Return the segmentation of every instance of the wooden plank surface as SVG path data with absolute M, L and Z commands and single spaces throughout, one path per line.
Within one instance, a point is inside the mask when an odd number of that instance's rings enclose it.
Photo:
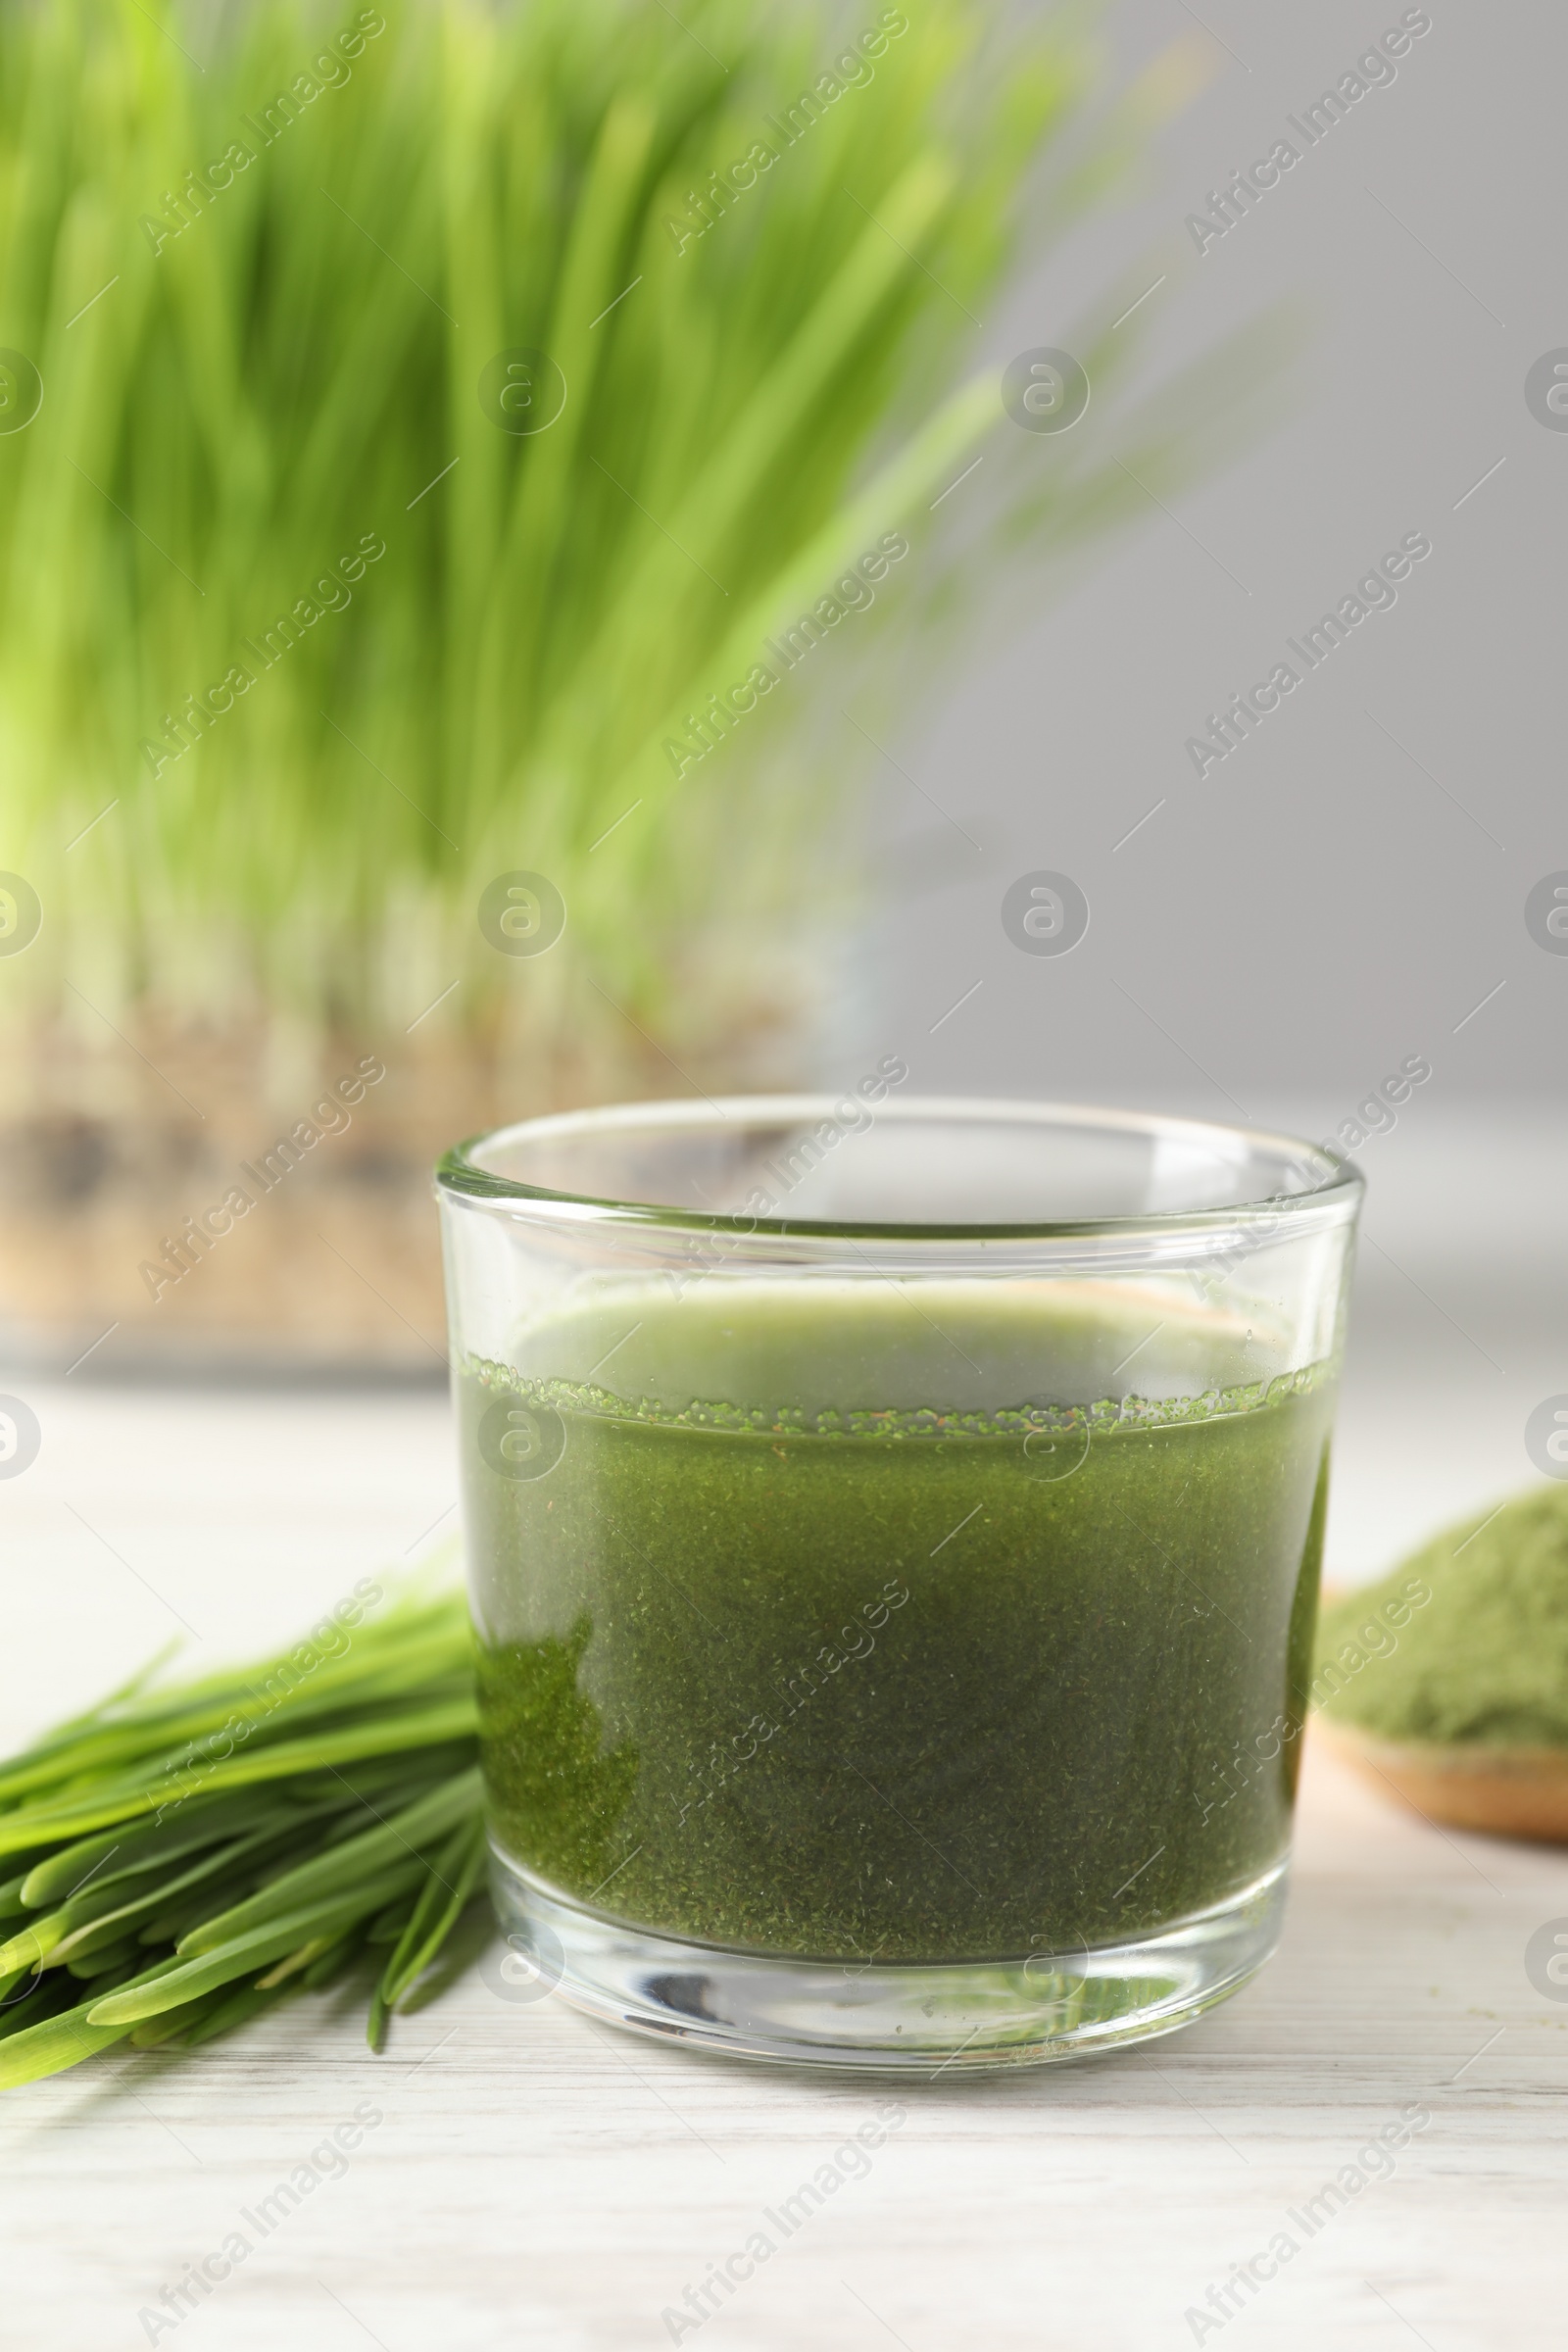
M 183 2351 L 474 2352 L 520 2345 L 588 2352 L 704 2340 L 705 2352 L 874 2352 L 874 2348 L 1146 2352 L 1164 2345 L 1520 2347 L 1559 2343 L 1568 2138 L 1568 2009 L 1531 1986 L 1523 1958 L 1532 1932 L 1568 1911 L 1568 1855 L 1439 1833 L 1309 1753 L 1291 1912 L 1283 1950 L 1256 1984 L 1188 2033 L 1143 2049 L 1004 2080 L 835 2083 L 690 2056 L 593 2027 L 557 2001 L 504 2003 L 475 1972 L 369 2055 L 357 2001 L 300 2004 L 191 2059 L 122 2053 L 0 2103 L 0 2235 L 6 2267 L 0 2343 L 72 2352 L 178 2340 Z M 32 1386 L 45 1445 L 31 1472 L 0 1488 L 9 1642 L 0 1661 L 0 1736 L 6 1743 L 95 1691 L 186 1619 L 209 1658 L 282 1635 L 368 1571 L 440 1539 L 455 1494 L 445 1404 L 431 1394 L 322 1396 Z M 891 2097 L 904 2116 L 852 2177 L 698 2326 L 683 2299 Z M 1370 1408 L 1347 1429 L 1345 1491 L 1412 1541 L 1433 1514 L 1395 1478 Z M 1409 2114 L 1430 2118 L 1335 2211 L 1306 2208 L 1374 2136 Z M 159 2296 L 241 2232 L 245 2256 L 172 2328 Z M 1495 1486 L 1502 1454 L 1474 1462 L 1442 1504 L 1462 1508 Z M 1216 2296 L 1238 2262 L 1277 2275 Z

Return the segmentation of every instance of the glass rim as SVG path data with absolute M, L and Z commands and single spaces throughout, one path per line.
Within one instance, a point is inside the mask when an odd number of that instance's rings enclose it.
M 531 1185 L 479 1164 L 477 1152 L 531 1137 L 560 1137 L 641 1127 L 720 1130 L 733 1119 L 750 1125 L 830 1119 L 844 1096 L 812 1093 L 661 1099 L 536 1115 L 462 1141 L 442 1154 L 434 1173 L 438 1193 L 480 1205 L 550 1218 L 781 1240 L 849 1239 L 898 1243 L 1026 1242 L 1211 1233 L 1216 1229 L 1287 1218 L 1295 1225 L 1338 1222 L 1353 1214 L 1366 1188 L 1356 1164 L 1328 1147 L 1275 1130 L 1175 1115 L 1024 1098 L 920 1096 L 867 1105 L 873 1122 L 1027 1125 L 1114 1129 L 1129 1134 L 1245 1142 L 1294 1167 L 1321 1167 L 1327 1173 L 1316 1183 L 1210 1208 L 1138 1211 L 1102 1217 L 1005 1222 L 824 1219 L 692 1209 Z

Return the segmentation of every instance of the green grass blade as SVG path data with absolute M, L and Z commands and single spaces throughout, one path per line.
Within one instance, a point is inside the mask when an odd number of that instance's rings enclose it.
M 142 1961 L 145 1956 L 135 1935 L 126 1934 L 101 1946 L 82 1947 L 64 1963 L 69 1975 L 78 1981 L 88 1981 L 107 1976 Z
M 240 1976 L 251 1974 L 283 1957 L 312 1936 L 339 1932 L 368 1911 L 373 1911 L 417 1883 L 424 1867 L 415 1858 L 341 1897 L 302 1908 L 200 1957 L 175 1957 L 166 1978 L 143 1982 L 110 1995 L 94 2012 L 94 2024 L 131 2024 Z
M 281 1799 L 270 1788 L 227 1797 L 192 1799 L 177 1818 L 160 1827 L 137 1830 L 111 1830 L 97 1837 L 75 1840 L 31 1869 L 21 1882 L 23 1903 L 37 1908 L 69 1893 L 91 1875 L 104 1886 L 248 1830 L 296 1819 L 303 1828 L 310 1819 L 310 1808 Z M 347 1806 L 352 1800 L 346 1792 L 339 1801 Z
M 476 1709 L 470 1697 L 428 1708 L 413 1707 L 353 1727 L 297 1740 L 285 1740 L 225 1759 L 193 1785 L 186 1770 L 149 1782 L 144 1778 L 121 1783 L 94 1798 L 68 1798 L 0 1819 L 0 1854 L 40 1844 L 47 1837 L 72 1837 L 153 1813 L 182 1801 L 186 1788 L 191 1795 L 230 1789 L 425 1745 L 433 1745 L 477 1733 Z
M 416 1855 L 477 1810 L 481 1800 L 480 1776 L 476 1766 L 381 1825 L 278 1877 L 246 1902 L 209 1920 L 180 1939 L 181 1954 L 196 1954 L 216 1948 L 264 1924 L 269 1916 L 297 1910 L 334 1889 L 346 1892 L 360 1882 L 370 1882 L 412 1851 Z
M 29 1907 L 23 1890 L 28 1882 L 30 1873 L 24 1872 L 0 1884 L 0 1920 L 23 1914 Z
M 181 2035 L 184 2046 L 193 2048 L 240 2027 L 300 1989 L 300 1985 L 292 1980 L 275 1988 L 244 1987 L 220 1999 L 210 2011 L 203 2011 Z
M 232 1879 L 253 1880 L 274 1856 L 297 1847 L 298 1831 L 291 1825 L 282 1829 L 268 1826 L 203 1856 L 171 1879 L 155 1875 L 156 1883 L 144 1889 L 138 1882 L 132 1891 L 121 1881 L 108 1891 L 113 1908 L 102 1910 L 103 1896 L 97 1897 L 82 1925 L 74 1925 L 49 1955 L 51 1966 L 85 1955 L 134 1930 L 138 1932 L 171 1907 L 172 1899 L 201 1887 L 203 1899 L 211 1901 L 216 1882 L 226 1887 Z M 67 1906 L 64 1916 L 74 1922 L 80 1915 L 78 1902 Z
M 137 2048 L 153 2048 L 188 2035 L 190 2029 L 229 1997 L 225 1988 L 220 1988 L 198 2000 L 144 2021 L 129 2032 L 130 2046 Z
M 66 1972 L 32 1978 L 30 1988 L 25 1997 L 7 1998 L 0 2006 L 0 2037 L 9 2038 L 24 2032 L 76 2004 L 80 1998 L 77 1988 Z
M 456 1689 L 468 1670 L 472 1637 L 449 1608 L 432 1621 L 399 1626 L 397 1636 L 317 1669 L 318 1679 L 307 1685 L 298 1673 L 288 1685 L 281 1678 L 290 1658 L 270 1661 L 243 1679 L 229 1678 L 200 1690 L 170 1694 L 134 1717 L 95 1727 L 83 1737 L 58 1745 L 39 1761 L 12 1765 L 0 1774 L 0 1799 L 41 1801 L 40 1793 L 119 1764 L 132 1770 L 139 1760 L 188 1749 L 192 1763 L 202 1764 L 252 1739 L 264 1743 L 298 1734 L 299 1728 L 410 1694 L 435 1695 L 448 1677 Z
M 482 1819 L 466 1827 L 456 1837 L 443 1859 L 443 1876 L 432 1873 L 419 1905 L 383 1978 L 381 1991 L 387 2009 L 394 2009 L 433 1962 L 479 1884 L 487 1861 L 488 1841 Z
M 90 1998 L 41 2022 L 0 2038 L 0 2089 L 18 2086 L 62 2072 L 110 2047 L 129 2031 L 129 2024 L 93 2023 L 91 2013 L 97 2004 Z M 172 1960 L 159 1963 L 136 1981 L 144 1985 L 177 1964 Z M 127 1998 L 127 1988 L 122 1987 L 115 1997 Z
M 324 1989 L 339 1979 L 364 1947 L 365 1938 L 360 1929 L 354 1929 L 331 1943 L 307 1969 L 302 1980 L 304 1987 L 311 1990 Z

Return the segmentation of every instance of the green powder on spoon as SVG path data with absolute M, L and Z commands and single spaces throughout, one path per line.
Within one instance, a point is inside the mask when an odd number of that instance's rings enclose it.
M 1326 1606 L 1321 1617 L 1312 1696 L 1329 1718 L 1389 1740 L 1568 1748 L 1568 1485 L 1539 1488 L 1444 1531 L 1381 1581 Z

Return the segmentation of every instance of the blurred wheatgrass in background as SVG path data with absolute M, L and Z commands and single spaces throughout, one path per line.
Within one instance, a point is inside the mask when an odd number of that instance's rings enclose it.
M 1045 438 L 1006 423 L 996 364 L 962 362 L 1025 223 L 1033 260 L 1186 90 L 1179 60 L 1069 141 L 1092 76 L 1081 31 L 1055 19 L 1002 34 L 983 0 L 928 0 L 916 11 L 692 0 L 679 19 L 637 0 L 436 0 L 376 8 L 116 0 L 0 1 L 0 862 L 36 893 L 42 929 L 0 962 L 1 1315 L 74 1348 L 114 1319 L 123 1345 L 246 1331 L 297 1350 L 421 1355 L 439 1321 L 424 1170 L 453 1134 L 566 1101 L 797 1075 L 854 880 L 846 814 L 870 751 L 847 723 L 803 749 L 830 668 L 907 651 L 916 612 L 956 611 L 1009 538 L 1044 552 L 1143 505 L 1224 425 L 1240 372 L 1169 390 L 1103 448 L 1106 388 L 1145 314 L 1109 341 L 1112 303 L 1082 330 L 1096 397 L 1083 430 Z M 298 1141 L 299 1175 L 173 1283 L 150 1278 L 164 1240 L 302 1120 L 325 1075 L 368 1053 L 390 1073 L 342 1140 Z M 546 875 L 566 911 L 561 943 L 540 956 L 505 953 L 477 913 L 486 886 L 516 869 Z M 766 646 L 807 616 L 801 663 L 737 710 Z M 984 446 L 999 462 L 933 512 Z

